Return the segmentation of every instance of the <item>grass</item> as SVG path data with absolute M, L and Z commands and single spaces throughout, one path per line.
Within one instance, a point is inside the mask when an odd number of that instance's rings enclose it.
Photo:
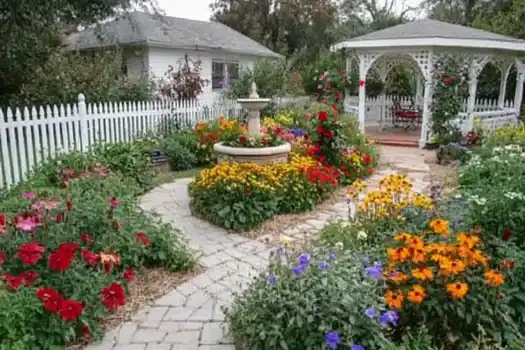
M 153 185 L 154 187 L 158 186 L 175 181 L 175 180 L 185 178 L 192 178 L 196 176 L 201 170 L 206 169 L 203 167 L 193 168 L 188 170 L 180 171 L 173 171 L 166 169 L 161 169 L 159 173 L 153 180 Z

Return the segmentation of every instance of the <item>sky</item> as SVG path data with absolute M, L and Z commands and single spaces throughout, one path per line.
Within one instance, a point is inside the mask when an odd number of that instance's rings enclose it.
M 159 7 L 165 11 L 167 15 L 175 17 L 185 18 L 197 20 L 203 20 L 207 21 L 211 16 L 212 12 L 209 5 L 214 1 L 211 0 L 157 0 L 158 7 Z M 410 6 L 417 6 L 421 0 L 399 0 L 399 6 L 401 9 L 401 1 L 405 1 L 406 4 Z

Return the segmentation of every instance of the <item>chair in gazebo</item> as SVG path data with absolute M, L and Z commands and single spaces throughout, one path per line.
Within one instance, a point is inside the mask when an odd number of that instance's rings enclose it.
M 421 109 L 413 104 L 412 106 L 408 107 L 402 107 L 400 101 L 394 99 L 392 104 L 391 111 L 392 125 L 397 128 L 399 127 L 403 127 L 406 129 L 416 129 L 421 124 L 422 114 Z
M 472 130 L 474 117 L 479 116 L 486 127 L 494 129 L 501 125 L 517 122 L 523 93 L 523 85 L 525 81 L 525 41 L 481 30 L 429 19 L 422 19 L 395 26 L 344 41 L 332 46 L 331 51 L 344 50 L 347 60 L 347 74 L 351 74 L 354 64 L 358 62 L 359 88 L 358 105 L 347 105 L 349 109 L 358 111 L 360 129 L 365 131 L 366 95 L 366 77 L 371 68 L 375 70 L 384 82 L 391 68 L 401 64 L 412 67 L 417 78 L 417 87 L 416 98 L 423 96 L 422 108 L 408 110 L 395 103 L 391 106 L 392 119 L 396 124 L 413 126 L 419 123 L 421 127 L 419 146 L 424 147 L 430 140 L 431 106 L 434 87 L 438 76 L 435 71 L 435 66 L 443 59 L 453 57 L 458 64 L 468 68 L 468 77 L 469 95 L 465 112 L 457 116 L 457 121 L 465 132 Z M 489 61 L 501 70 L 501 82 L 497 107 L 487 111 L 476 110 L 475 104 L 478 79 L 480 72 Z M 512 65 L 518 72 L 513 107 L 505 106 L 506 84 Z

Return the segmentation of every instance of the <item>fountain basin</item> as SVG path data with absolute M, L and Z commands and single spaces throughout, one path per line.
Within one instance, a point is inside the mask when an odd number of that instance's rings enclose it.
M 215 143 L 213 149 L 217 156 L 218 163 L 231 162 L 252 162 L 263 165 L 273 163 L 288 163 L 289 154 L 291 150 L 291 146 L 288 142 L 282 145 L 272 147 L 254 148 L 246 148 L 225 146 L 221 143 Z

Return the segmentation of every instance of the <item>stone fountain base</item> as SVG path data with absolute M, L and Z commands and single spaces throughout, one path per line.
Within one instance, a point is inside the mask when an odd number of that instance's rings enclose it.
M 263 165 L 273 163 L 289 163 L 289 154 L 291 150 L 291 145 L 288 143 L 278 146 L 273 147 L 255 148 L 243 148 L 226 146 L 221 143 L 216 143 L 214 146 L 214 151 L 217 156 L 218 163 L 231 162 L 252 162 Z

